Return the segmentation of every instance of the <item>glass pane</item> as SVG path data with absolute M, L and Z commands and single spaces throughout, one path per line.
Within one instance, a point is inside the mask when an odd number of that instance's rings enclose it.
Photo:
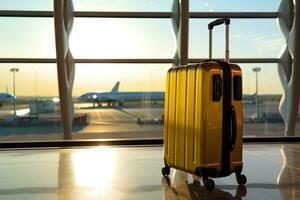
M 75 58 L 172 58 L 175 50 L 175 41 L 170 19 L 92 19 L 76 18 L 70 40 L 70 47 Z M 23 18 L 0 18 L 0 24 L 3 29 L 0 33 L 0 41 L 2 45 L 0 52 L 0 57 L 10 57 L 55 58 L 55 41 L 53 25 L 53 20 L 49 19 Z M 271 58 L 278 57 L 284 44 L 275 20 L 268 19 L 260 20 L 249 19 L 245 20 L 236 20 L 232 20 L 230 39 L 230 43 L 231 57 L 247 57 L 252 58 L 269 57 Z M 212 20 L 192 19 L 190 26 L 189 53 L 190 58 L 208 57 L 208 37 L 207 24 Z M 222 28 L 216 28 L 214 31 L 214 45 L 213 47 L 214 57 L 224 57 L 224 33 Z M 259 27 L 259 29 L 254 29 L 250 27 Z
M 276 20 L 272 19 L 232 19 L 230 27 L 230 57 L 239 58 L 274 58 L 278 57 L 284 45 L 284 41 L 278 28 Z M 208 31 L 207 24 L 213 20 L 210 19 L 190 19 L 190 25 L 189 56 L 192 58 L 208 58 Z M 225 36 L 224 27 L 218 27 L 213 30 L 213 57 L 218 58 L 225 58 Z
M 241 66 L 243 73 L 243 89 L 244 97 L 243 95 L 244 107 L 244 136 L 284 136 L 284 124 L 281 117 L 279 113 L 279 102 L 281 98 L 283 93 L 283 89 L 281 85 L 277 69 L 277 64 L 238 64 Z M 253 69 L 258 67 L 262 70 L 258 72 L 258 91 L 256 91 L 256 72 L 253 71 Z
M 278 5 L 279 7 L 280 0 L 190 0 L 190 11 L 195 12 L 248 12 L 276 12 L 278 9 Z
M 173 56 L 175 45 L 170 19 L 160 19 L 162 20 L 154 19 L 92 19 L 76 18 L 70 40 L 70 45 L 74 57 L 79 58 L 169 58 Z
M 112 138 L 162 138 L 163 123 L 162 118 L 164 108 L 163 99 L 165 84 L 165 79 L 166 73 L 170 66 L 169 64 L 76 64 L 76 75 L 73 95 L 74 99 L 75 114 L 87 115 L 89 121 L 87 126 L 79 128 L 74 124 L 73 131 L 73 139 L 79 139 Z M 115 85 L 119 82 L 119 87 Z
M 172 6 L 173 0 L 162 0 L 164 1 L 158 0 L 135 0 L 125 1 L 121 0 L 99 1 L 91 1 L 73 0 L 75 9 L 77 11 L 149 11 L 153 11 L 157 12 L 162 11 L 170 11 Z
M 49 18 L 8 18 L 4 17 L 0 19 L 0 24 L 1 28 L 0 35 L 0 41 L 1 45 L 0 52 L 0 57 L 5 58 L 19 58 L 17 57 L 26 58 L 56 58 L 55 49 L 55 43 L 54 28 L 53 19 Z
M 62 132 L 58 93 L 58 86 L 56 64 L 17 64 L 11 63 L 9 64 L 0 64 L 0 72 L 1 76 L 0 83 L 1 96 L 0 119 L 0 140 L 4 141 L 39 140 L 53 140 L 62 139 Z M 15 73 L 15 83 L 13 79 Z M 14 91 L 14 85 L 15 87 L 15 94 Z
M 36 10 L 45 11 L 43 10 L 49 11 L 53 11 L 53 0 L 13 0 L 1 0 L 0 3 L 0 10 Z

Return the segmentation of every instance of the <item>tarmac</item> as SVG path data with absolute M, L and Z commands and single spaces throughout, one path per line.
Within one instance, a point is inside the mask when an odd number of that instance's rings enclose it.
M 73 125 L 73 139 L 104 139 L 145 138 L 163 138 L 163 124 L 153 123 L 138 124 L 138 119 L 152 120 L 161 118 L 164 110 L 162 105 L 155 105 L 147 104 L 139 106 L 127 106 L 112 108 L 105 107 L 99 108 L 95 108 L 90 104 L 75 104 L 75 114 L 88 114 L 89 122 L 85 125 Z M 0 140 L 5 141 L 32 140 L 53 140 L 62 139 L 62 128 L 61 124 L 52 124 L 47 126 L 43 125 L 21 126 L 2 126 L 0 123 Z M 254 122 L 245 122 L 244 123 L 244 136 L 283 136 L 284 132 L 284 124 L 281 122 L 272 123 Z M 278 104 L 273 103 L 260 104 L 259 111 L 261 112 L 278 113 Z M 244 104 L 244 121 L 248 118 L 256 112 L 255 104 Z M 0 107 L 0 119 L 2 118 L 13 117 L 12 107 Z M 17 107 L 17 114 L 21 114 L 25 115 L 29 112 L 27 106 L 23 105 Z M 300 123 L 298 123 L 296 129 L 300 134 Z M 48 115 L 50 114 L 42 114 L 39 116 Z M 57 117 L 60 118 L 58 113 Z

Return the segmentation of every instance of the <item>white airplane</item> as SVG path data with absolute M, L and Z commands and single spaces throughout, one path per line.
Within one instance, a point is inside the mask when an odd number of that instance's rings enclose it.
M 119 88 L 120 82 L 118 81 L 114 86 L 110 92 L 89 92 L 82 95 L 78 98 L 80 101 L 84 102 L 88 102 L 96 104 L 101 107 L 103 103 L 107 103 L 108 106 L 121 105 L 122 105 L 126 102 L 131 101 L 140 101 L 147 100 L 154 101 L 154 104 L 155 102 L 160 100 L 164 100 L 164 92 L 119 92 Z M 243 95 L 243 102 L 246 104 L 251 104 L 255 103 L 255 99 L 256 93 L 249 95 Z
M 164 100 L 164 92 L 119 92 L 119 88 L 120 82 L 118 81 L 114 86 L 110 92 L 89 92 L 82 95 L 78 98 L 80 101 L 97 103 L 99 107 L 101 107 L 103 103 L 107 103 L 108 106 L 112 105 L 113 106 L 117 104 L 122 106 L 125 102 L 132 101 L 142 101 L 147 100 L 154 101 L 154 104 L 155 102 L 160 100 Z
M 254 104 L 256 101 L 256 93 L 252 94 L 247 94 L 243 95 L 243 103 L 246 104 Z

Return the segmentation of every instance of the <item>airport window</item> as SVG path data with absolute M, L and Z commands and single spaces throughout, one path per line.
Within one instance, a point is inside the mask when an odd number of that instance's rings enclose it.
M 73 90 L 73 97 L 75 113 L 73 128 L 73 139 L 132 138 L 162 138 L 163 116 L 163 100 L 149 100 L 152 94 L 146 92 L 157 92 L 164 93 L 166 73 L 170 67 L 176 48 L 175 35 L 173 31 L 171 15 L 173 1 L 144 0 L 140 1 L 134 0 L 127 3 L 125 7 L 123 1 L 84 1 L 74 0 L 75 14 L 73 29 L 70 35 L 69 46 L 76 63 L 75 78 Z M 208 57 L 208 35 L 207 24 L 212 18 L 205 18 L 205 14 L 216 14 L 220 12 L 237 12 L 242 15 L 246 14 L 245 19 L 232 19 L 230 34 L 230 57 L 240 60 L 243 72 L 244 126 L 244 136 L 284 136 L 284 126 L 278 110 L 279 104 L 283 91 L 277 69 L 277 63 L 282 49 L 285 45 L 277 24 L 277 11 L 279 4 L 279 0 L 253 1 L 240 1 L 234 0 L 236 7 L 228 7 L 228 0 L 218 1 L 190 0 L 190 8 L 191 16 L 189 28 L 189 59 L 204 59 Z M 48 16 L 24 17 L 17 12 L 14 17 L 0 17 L 0 25 L 4 28 L 0 32 L 0 42 L 2 46 L 0 53 L 0 65 L 2 90 L 12 93 L 12 68 L 21 69 L 16 74 L 16 88 L 17 94 L 16 107 L 17 111 L 30 108 L 32 99 L 59 99 L 57 78 L 54 25 L 52 12 L 43 12 Z M 13 135 L 18 135 L 18 138 L 4 136 L 5 140 L 26 140 L 31 137 L 32 133 L 37 134 L 32 139 L 60 139 L 63 132 L 61 124 L 53 124 L 55 135 L 47 134 L 50 129 L 45 128 L 40 130 L 32 124 L 26 128 L 22 126 L 13 126 Z M 53 11 L 53 1 L 41 1 L 33 3 L 33 0 L 15 1 L 1 1 L 0 10 L 31 11 Z M 133 13 L 138 12 L 151 12 L 165 14 L 163 18 L 157 17 L 143 19 L 120 17 L 91 17 L 89 11 L 98 13 L 105 12 Z M 218 28 L 214 32 L 213 58 L 224 58 L 224 28 Z M 115 97 L 114 91 L 121 92 L 128 92 L 135 97 L 143 93 L 142 100 L 121 100 Z M 12 102 L 2 104 L 0 116 L 12 115 L 13 111 Z M 255 19 L 255 12 L 269 12 L 272 16 L 267 19 Z M 258 95 L 255 90 L 256 86 L 254 68 L 260 68 L 259 76 Z M 98 98 L 99 89 L 108 92 L 105 97 Z M 31 112 L 25 114 L 24 120 L 31 120 Z M 55 106 L 57 116 L 60 121 L 60 110 Z M 1 133 L 9 133 L 3 125 Z M 135 134 L 125 136 L 124 132 L 134 132 Z M 39 59 L 36 64 L 32 64 L 30 60 Z M 42 63 L 43 59 L 53 64 Z M 49 90 L 46 85 L 51 85 L 53 89 Z M 13 63 L 20 58 L 19 63 Z M 195 19 L 197 14 L 202 16 Z M 23 64 L 22 57 L 27 64 Z M 267 77 L 272 76 L 272 81 Z M 247 60 L 252 62 L 248 65 Z M 81 16 L 77 14 L 82 11 Z
M 49 140 L 58 140 L 62 139 L 62 131 L 59 101 L 56 64 L 31 64 L 9 63 L 5 64 L 1 63 L 0 66 L 1 81 L 0 79 L 1 93 L 5 94 L 9 94 L 9 97 L 4 98 L 0 96 L 1 101 L 0 114 L 0 141 Z M 15 72 L 15 82 L 13 78 Z M 15 109 L 17 113 L 13 113 Z M 15 90 L 13 89 L 15 85 Z
M 300 70 L 299 48 L 295 45 L 300 43 L 299 27 L 300 0 L 95 0 L 0 0 L 0 160 L 0 199 L 108 199 L 178 199 L 279 199 L 299 199 L 298 184 L 299 171 L 300 93 Z M 225 42 L 228 38 L 228 21 L 230 17 L 230 56 L 228 64 L 219 60 L 225 57 Z M 208 50 L 209 37 L 208 24 L 217 18 L 209 27 L 222 24 L 213 31 L 213 51 Z M 226 61 L 228 61 L 228 52 L 226 47 Z
M 284 41 L 279 29 L 276 19 L 232 19 L 230 27 L 230 58 L 277 58 L 280 54 L 284 46 Z M 189 34 L 190 38 L 189 43 L 189 54 L 190 58 L 204 58 L 208 57 L 208 32 L 207 25 L 212 19 L 190 19 L 190 30 Z M 213 58 L 224 58 L 225 46 L 224 27 L 218 27 L 214 29 L 213 38 Z M 257 29 L 252 27 L 260 27 Z
M 171 64 L 76 64 L 76 72 L 73 96 L 75 112 L 75 119 L 73 127 L 73 139 L 97 139 L 142 138 L 146 139 L 153 138 L 162 138 L 163 123 L 162 118 L 164 105 L 162 100 L 153 101 L 149 100 L 141 102 L 139 100 L 124 102 L 116 98 L 98 103 L 94 95 L 102 94 L 110 98 L 112 89 L 118 81 L 120 83 L 117 92 L 164 92 L 166 71 L 170 68 Z M 277 64 L 252 64 L 240 63 L 243 72 L 244 112 L 244 136 L 283 136 L 284 126 L 278 110 L 279 102 L 282 95 L 282 89 L 277 71 L 273 71 Z M 33 102 L 40 104 L 34 100 L 42 101 L 46 104 L 53 106 L 51 101 L 58 97 L 58 90 L 55 64 L 28 64 L 11 63 L 0 65 L 2 74 L 1 85 L 11 93 L 13 86 L 11 68 L 18 67 L 19 71 L 16 75 L 17 116 L 22 120 L 27 120 L 42 119 L 55 121 L 55 117 L 60 118 L 58 105 L 55 106 L 55 110 L 47 110 L 45 104 L 38 113 L 30 112 L 29 108 L 33 109 Z M 12 128 L 8 118 L 13 116 L 13 101 L 1 105 L 1 121 L 8 120 L 6 124 L 1 126 L 1 140 L 48 140 L 61 138 L 62 130 L 60 123 L 51 122 L 50 129 L 46 122 L 39 124 L 35 122 L 25 125 L 26 122 Z M 256 75 L 252 70 L 257 67 L 261 68 L 258 77 L 258 120 L 256 116 Z M 55 86 L 50 92 L 48 85 Z M 273 76 L 271 80 L 265 77 Z M 90 95 L 91 92 L 97 93 Z
M 243 76 L 243 102 L 244 108 L 243 113 L 244 129 L 243 127 L 244 136 L 283 136 L 284 132 L 284 125 L 283 121 L 279 112 L 279 104 L 282 96 L 283 90 L 277 70 L 275 70 L 278 64 L 253 64 L 241 63 L 238 65 L 242 68 Z M 256 91 L 256 73 L 253 69 L 258 68 L 261 70 L 258 72 L 258 91 Z
M 0 48 L 0 57 L 3 58 L 56 58 L 55 49 L 55 43 L 54 28 L 53 19 L 49 18 L 32 18 L 10 17 L 8 18 L 4 17 L 0 17 L 0 24 L 1 28 L 0 35 L 0 41 L 2 48 Z

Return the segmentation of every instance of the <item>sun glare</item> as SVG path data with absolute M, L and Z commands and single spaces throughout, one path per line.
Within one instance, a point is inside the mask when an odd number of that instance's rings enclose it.
M 81 150 L 73 154 L 72 155 L 72 160 L 74 168 L 75 181 L 76 185 L 82 187 L 86 187 L 94 190 L 93 196 L 99 196 L 110 191 L 106 190 L 109 189 L 112 183 L 115 172 L 116 160 L 116 156 L 117 154 L 116 149 L 105 147 L 98 147 L 91 149 L 85 150 Z
M 135 29 L 130 23 L 125 20 L 105 19 L 107 20 L 99 19 L 76 19 L 70 40 L 70 47 L 75 58 L 109 58 L 130 57 L 131 55 L 135 55 L 138 57 L 141 52 L 143 46 L 140 40 L 140 31 Z

